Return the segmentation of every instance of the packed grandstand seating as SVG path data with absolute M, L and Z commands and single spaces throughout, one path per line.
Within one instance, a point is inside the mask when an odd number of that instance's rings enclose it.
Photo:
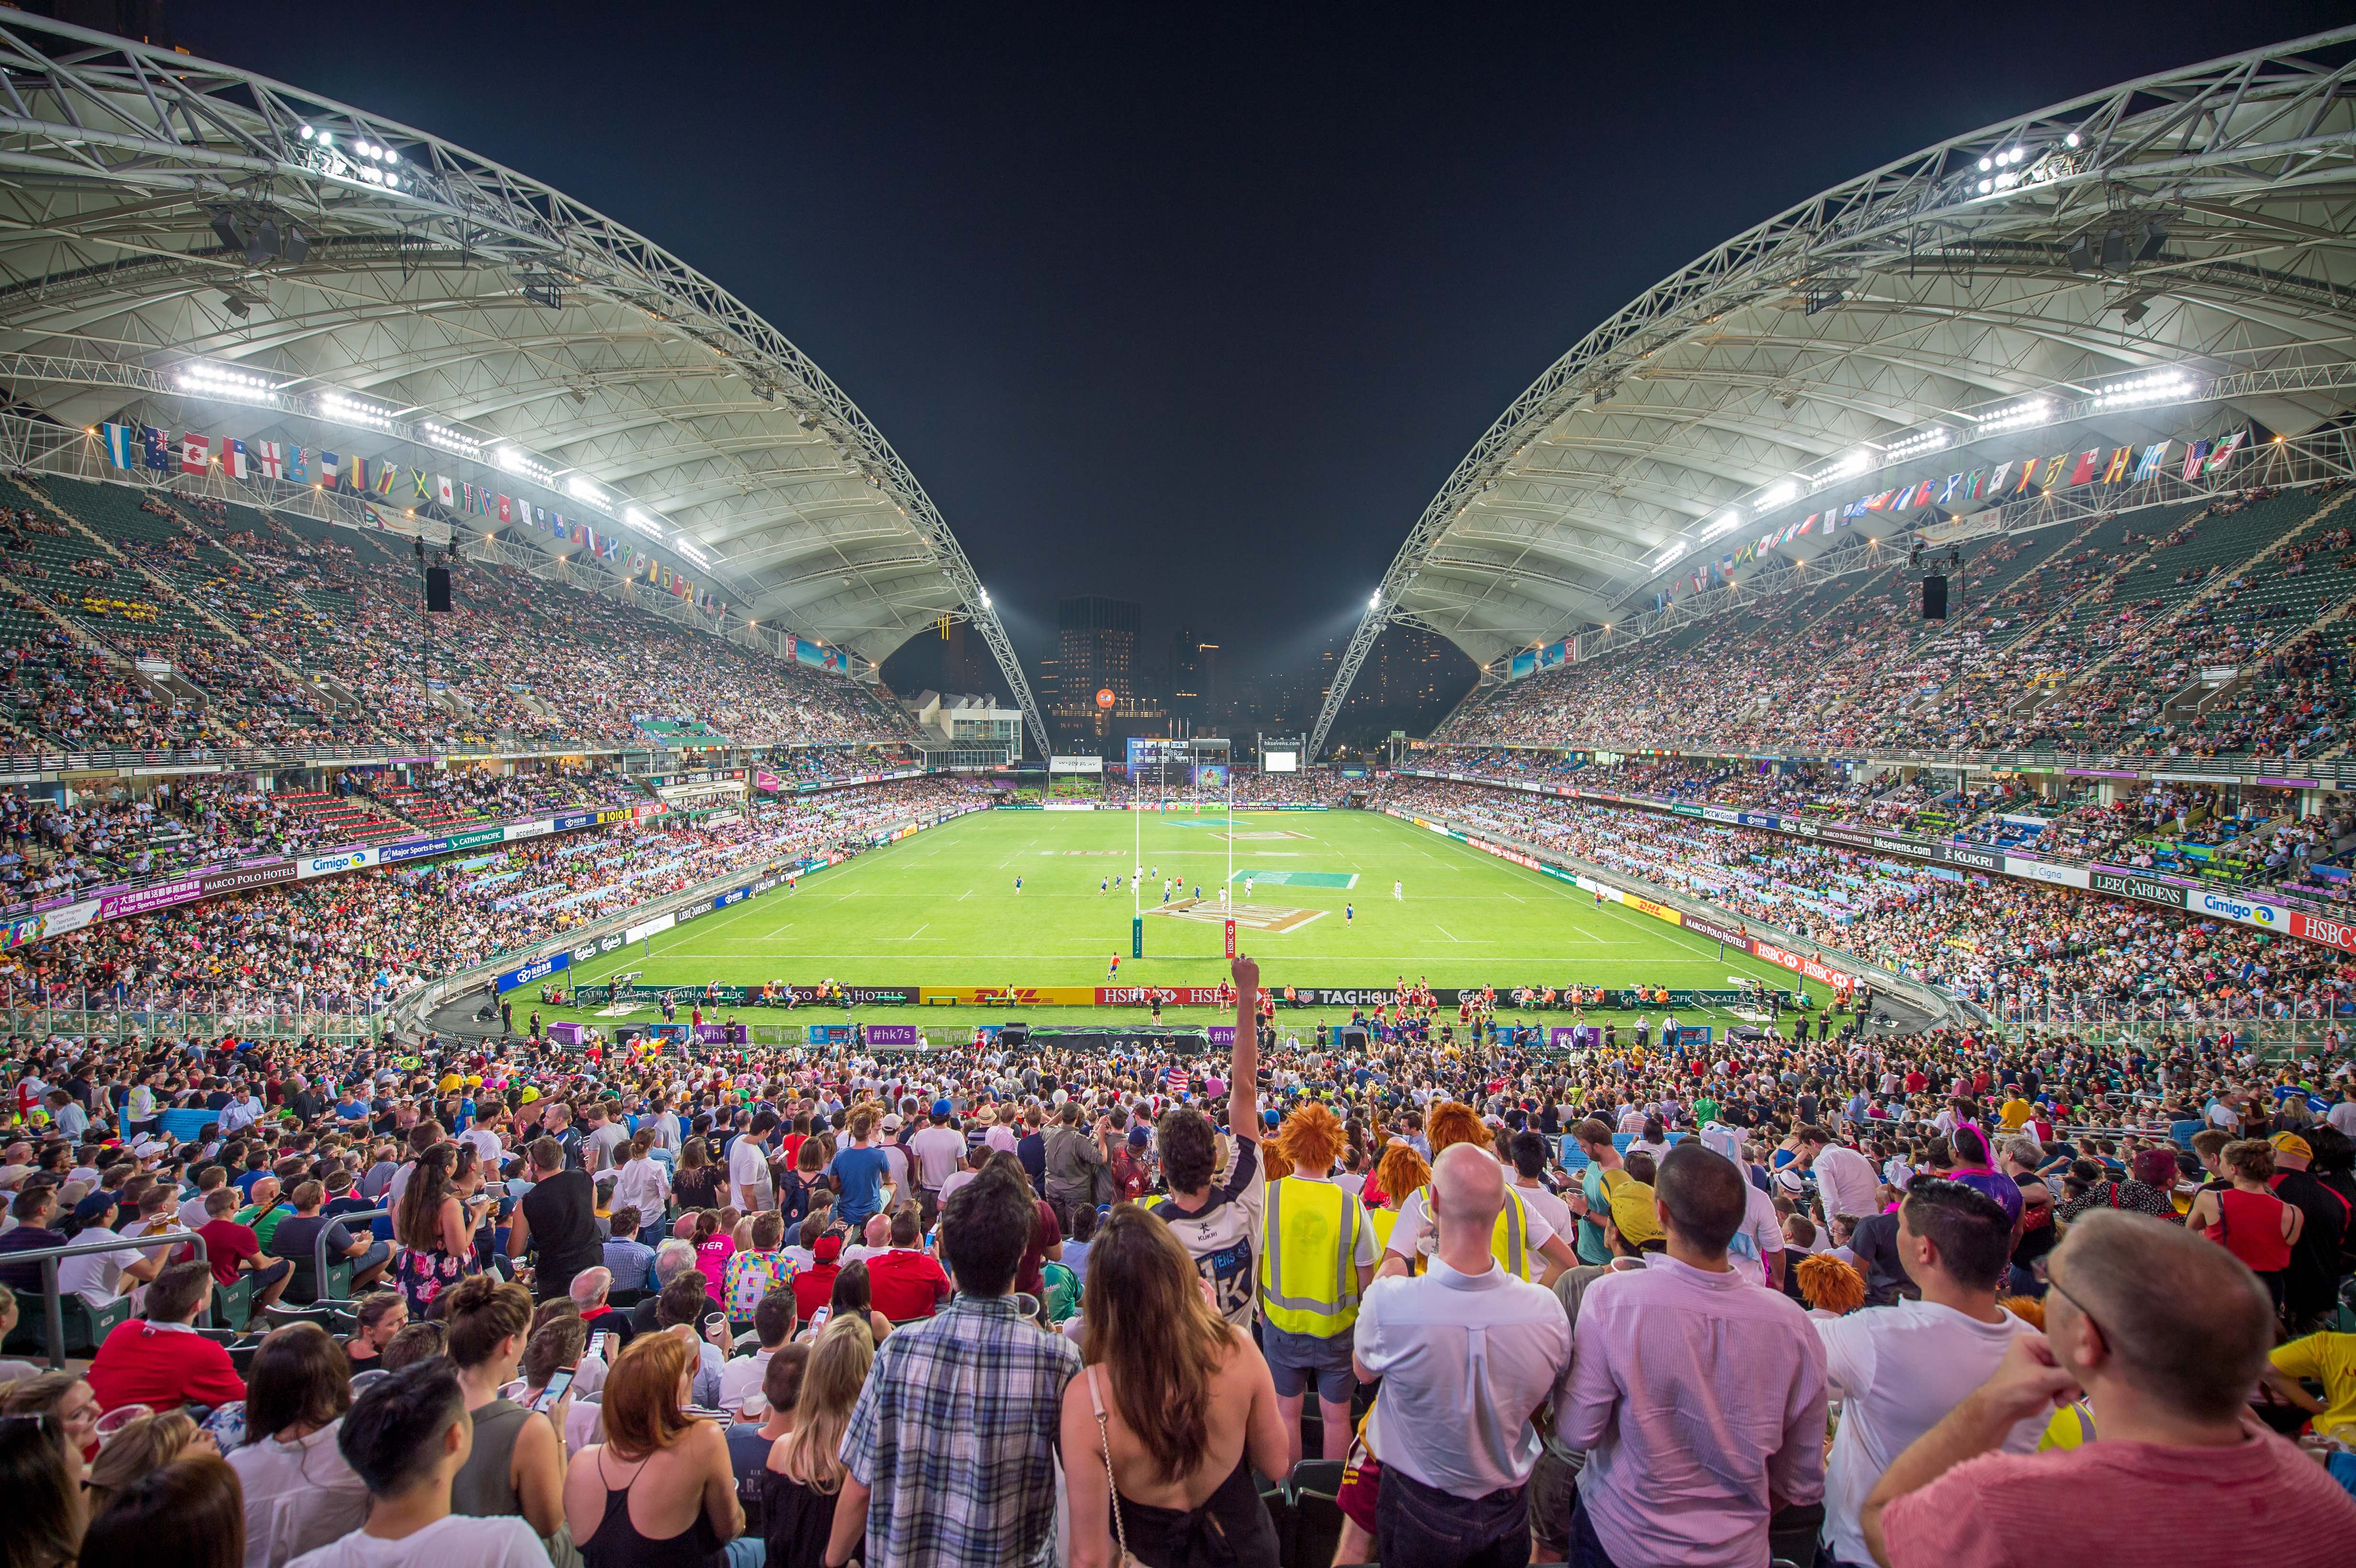
M 1821 754 L 1976 752 L 2311 758 L 2343 748 L 2351 669 L 2344 610 L 2356 602 L 2356 563 L 2344 481 L 2322 486 L 2130 513 L 1974 542 L 1946 621 L 1922 619 L 1916 570 L 1902 559 L 1879 560 L 1831 580 L 1818 577 L 1612 653 L 1475 692 L 1438 733 L 1442 741 L 1603 749 L 1788 749 Z
M 420 575 L 407 540 L 217 501 L 198 502 L 148 489 L 19 474 L 0 487 L 0 716 L 19 743 L 80 750 L 318 745 L 610 750 L 662 737 L 681 744 L 834 744 L 914 740 L 906 714 L 851 679 L 750 650 L 579 587 L 548 582 L 511 564 L 457 562 L 454 613 L 427 620 L 421 612 Z
M 872 828 L 953 807 L 966 795 L 948 780 L 925 777 L 752 802 L 723 825 L 674 825 L 664 817 L 575 835 L 536 838 L 410 869 L 306 883 L 99 925 L 0 957 L 0 995 L 51 1006 L 127 1007 L 247 1013 L 299 1008 L 374 1013 L 427 979 L 711 879 L 813 853 L 862 848 Z
M 1683 816 L 1535 796 L 1460 783 L 1398 779 L 1385 798 L 1395 809 L 1443 817 L 1576 857 L 1926 981 L 2003 1018 L 2233 1018 L 2333 1015 L 2356 999 L 2356 965 L 2327 950 L 2233 924 L 2020 880 Z
M 1951 772 L 1896 769 L 1851 774 L 1815 765 L 1728 759 L 1630 759 L 1614 767 L 1590 766 L 1583 759 L 1501 748 L 1439 747 L 1420 752 L 1410 766 L 1521 786 L 1571 787 L 1672 805 L 1682 801 L 1896 828 L 1938 841 L 1984 845 L 2067 863 L 2105 862 L 2244 887 L 2264 887 L 2326 902 L 2347 902 L 2356 853 L 2356 806 L 2339 795 L 2327 795 L 2310 810 L 2291 791 L 2162 779 L 2107 785 L 2101 780 L 2062 778 L 2050 794 L 2022 774 L 1959 786 Z

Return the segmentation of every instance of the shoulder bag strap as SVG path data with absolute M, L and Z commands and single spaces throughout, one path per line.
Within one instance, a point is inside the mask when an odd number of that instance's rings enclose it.
M 1100 1395 L 1096 1365 L 1087 1368 L 1086 1375 L 1095 1419 L 1099 1428 L 1100 1450 L 1108 1478 L 1109 1506 L 1118 1541 L 1121 1550 L 1121 1563 L 1125 1565 L 1134 1562 L 1127 1546 L 1120 1499 L 1109 1453 L 1108 1418 Z

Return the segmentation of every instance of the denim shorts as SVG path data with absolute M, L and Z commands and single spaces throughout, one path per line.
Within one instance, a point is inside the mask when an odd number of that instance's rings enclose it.
M 1331 1339 L 1289 1332 L 1264 1322 L 1261 1326 L 1261 1348 L 1271 1372 L 1276 1393 L 1282 1398 L 1301 1397 L 1313 1379 L 1320 1399 L 1336 1404 L 1348 1403 L 1355 1392 L 1356 1380 L 1353 1360 L 1354 1335 L 1346 1331 Z

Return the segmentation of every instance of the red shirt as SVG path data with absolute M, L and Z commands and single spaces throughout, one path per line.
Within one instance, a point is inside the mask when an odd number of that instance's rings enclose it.
M 133 1320 L 116 1326 L 102 1345 L 86 1376 L 103 1412 L 132 1403 L 145 1403 L 161 1412 L 188 1403 L 215 1406 L 246 1398 L 246 1386 L 235 1371 L 226 1348 L 198 1333 Z
M 798 1312 L 802 1322 L 808 1323 L 818 1310 L 830 1305 L 834 1283 L 841 1271 L 839 1264 L 826 1263 L 796 1272 L 793 1282 Z
M 952 1285 L 935 1258 L 917 1249 L 894 1249 L 868 1259 L 873 1308 L 894 1322 L 931 1316 L 939 1301 L 950 1294 Z
M 1892 1568 L 2043 1568 L 2055 1563 L 2200 1563 L 2239 1559 L 2260 1538 L 2267 1568 L 2328 1568 L 2345 1563 L 2356 1529 L 2356 1500 L 2325 1469 L 2282 1438 L 2269 1435 L 2230 1448 L 2179 1448 L 2108 1439 L 2072 1450 L 2028 1455 L 1992 1453 L 1954 1467 L 1933 1483 L 1890 1503 L 1882 1524 Z
M 223 1285 L 232 1285 L 238 1277 L 243 1260 L 262 1256 L 262 1251 L 255 1232 L 250 1227 L 228 1219 L 216 1219 L 198 1228 L 197 1233 L 206 1242 L 208 1260 L 216 1282 Z

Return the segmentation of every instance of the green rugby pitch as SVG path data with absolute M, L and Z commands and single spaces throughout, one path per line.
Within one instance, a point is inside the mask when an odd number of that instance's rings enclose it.
M 1214 903 L 1230 859 L 1224 818 L 995 810 L 969 816 L 803 879 L 796 892 L 777 890 L 572 971 L 574 984 L 639 970 L 641 985 L 766 982 L 985 987 L 1100 986 L 1117 952 L 1121 985 L 1209 986 L 1226 974 L 1218 912 L 1197 905 L 1193 919 L 1160 914 L 1162 876 L 1183 878 L 1183 894 Z M 1265 984 L 1387 988 L 1401 975 L 1438 987 L 1569 984 L 1724 988 L 1733 975 L 1789 982 L 1788 974 L 1615 903 L 1600 904 L 1572 886 L 1377 813 L 1332 812 L 1237 814 L 1233 850 L 1241 948 L 1259 960 Z M 1147 871 L 1143 958 L 1130 958 L 1130 892 L 1098 889 L 1131 866 L 1132 833 Z M 1259 880 L 1247 900 L 1242 869 L 1292 872 L 1280 886 Z M 1077 1009 L 1049 1008 L 1055 1021 L 1079 1021 Z

